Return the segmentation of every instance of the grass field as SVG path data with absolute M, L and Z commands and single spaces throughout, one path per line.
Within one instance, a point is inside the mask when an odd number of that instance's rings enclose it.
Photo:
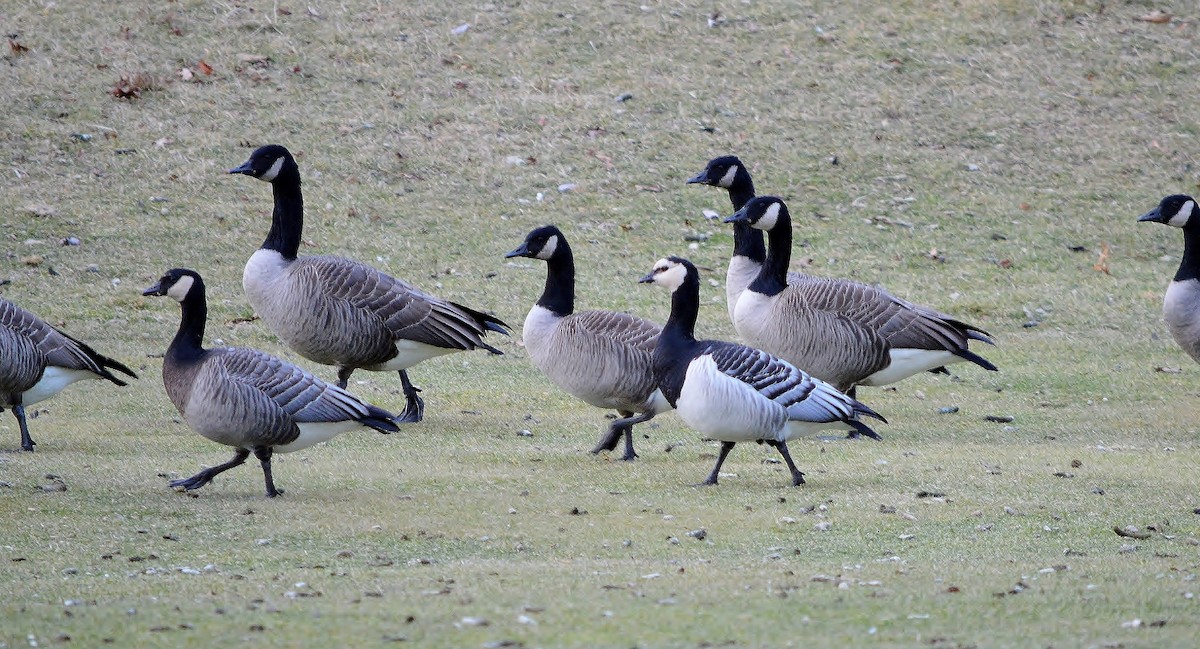
M 0 25 L 10 38 L 1 63 L 0 293 L 139 371 L 129 388 L 85 382 L 38 406 L 30 425 L 37 452 L 20 453 L 15 419 L 0 414 L 0 647 L 97 646 L 794 647 L 1194 647 L 1200 630 L 1198 368 L 1171 340 L 1160 317 L 1161 296 L 1183 250 L 1179 231 L 1134 221 L 1167 194 L 1200 191 L 1200 13 L 1186 3 L 1078 0 L 915 2 L 437 2 L 106 2 L 11 0 L 0 7 Z M 169 490 L 166 480 L 227 460 L 230 452 L 190 432 L 164 396 L 159 359 L 179 321 L 176 304 L 139 295 L 171 266 L 196 268 L 210 286 L 209 341 L 261 348 L 334 378 L 285 349 L 251 313 L 240 288 L 241 267 L 266 234 L 272 202 L 268 186 L 224 172 L 270 141 L 296 152 L 306 186 L 306 252 L 348 255 L 519 326 L 545 279 L 541 263 L 503 258 L 535 226 L 555 222 L 571 240 L 579 267 L 578 303 L 666 319 L 667 294 L 635 283 L 659 256 L 685 254 L 705 272 L 699 328 L 704 336 L 734 339 L 722 300 L 732 233 L 701 210 L 729 211 L 723 191 L 683 184 L 713 156 L 734 152 L 749 165 L 759 191 L 787 198 L 795 221 L 795 263 L 815 273 L 873 282 L 991 330 L 999 345 L 982 351 L 1002 372 L 957 365 L 955 378 L 923 376 L 858 396 L 889 419 L 882 443 L 798 441 L 791 450 L 810 482 L 794 489 L 769 448 L 739 444 L 718 487 L 698 489 L 717 452 L 671 414 L 639 427 L 637 462 L 587 453 L 609 420 L 557 390 L 533 370 L 515 335 L 499 358 L 476 352 L 434 359 L 411 371 L 427 402 L 426 420 L 387 438 L 356 433 L 275 461 L 282 498 L 266 500 L 253 462 L 190 496 Z M 351 388 L 381 407 L 402 408 L 397 376 L 356 372 Z

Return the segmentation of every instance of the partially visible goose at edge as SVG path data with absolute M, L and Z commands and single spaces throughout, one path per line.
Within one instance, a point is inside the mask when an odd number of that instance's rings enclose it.
M 168 396 L 191 428 L 208 439 L 237 449 L 231 461 L 205 469 L 190 477 L 171 481 L 170 486 L 192 491 L 209 483 L 214 477 L 245 462 L 251 452 L 261 462 L 268 498 L 284 493 L 274 485 L 270 460 L 275 452 L 286 453 L 304 449 L 351 430 L 369 428 L 385 434 L 399 431 L 392 414 L 369 404 L 345 390 L 325 382 L 300 368 L 255 349 L 226 347 L 206 349 L 202 345 L 207 316 L 205 286 L 199 274 L 192 270 L 176 268 L 168 271 L 156 284 L 142 291 L 145 296 L 169 296 L 181 304 L 181 323 L 163 358 L 163 380 Z
M 1180 347 L 1196 361 L 1200 363 L 1200 212 L 1195 199 L 1187 195 L 1178 194 L 1164 197 L 1158 207 L 1139 217 L 1138 222 L 1155 222 L 1179 228 L 1183 231 L 1184 249 L 1181 262 L 1165 293 L 1163 303 L 1163 316 L 1173 337 Z
M 311 361 L 337 367 L 338 385 L 345 388 L 353 370 L 398 371 L 407 403 L 399 421 L 416 422 L 423 418 L 424 403 L 405 371 L 419 362 L 453 352 L 482 349 L 494 354 L 503 353 L 481 339 L 488 330 L 508 335 L 507 325 L 497 318 L 432 295 L 359 262 L 336 256 L 297 257 L 303 228 L 303 204 L 300 173 L 292 154 L 280 145 L 259 147 L 246 162 L 228 173 L 248 175 L 271 184 L 275 200 L 271 226 L 263 245 L 250 257 L 243 272 L 243 289 L 256 312 L 287 346 Z
M 127 386 L 125 382 L 111 373 L 110 368 L 133 378 L 138 378 L 134 372 L 120 362 L 100 354 L 86 344 L 53 327 L 32 313 L 0 297 L 0 413 L 6 407 L 11 409 L 18 423 L 23 451 L 33 451 L 35 443 L 30 437 L 24 408 L 55 396 L 71 383 L 86 379 L 105 379 L 119 386 Z
M 794 290 L 803 292 L 810 307 L 835 311 L 876 332 L 894 349 L 965 349 L 969 340 L 994 343 L 987 332 L 928 307 L 911 303 L 893 295 L 882 288 L 848 280 L 826 279 L 795 272 L 786 272 L 786 284 Z M 726 279 L 727 303 L 731 321 L 736 319 L 734 314 L 738 298 L 760 273 L 767 256 L 763 233 L 743 220 L 733 224 L 734 244 Z M 744 164 L 735 156 L 722 156 L 710 160 L 703 171 L 686 182 L 690 184 L 705 184 L 726 189 L 735 213 L 756 196 L 753 181 Z M 928 370 L 935 373 L 948 373 L 944 366 L 936 366 Z M 995 370 L 989 362 L 984 368 Z M 841 386 L 852 391 L 853 386 Z
M 658 389 L 652 373 L 652 356 L 661 328 L 648 320 L 628 314 L 597 310 L 574 312 L 575 269 L 572 251 L 565 236 L 557 227 L 549 225 L 532 230 L 521 245 L 507 254 L 506 258 L 521 256 L 544 260 L 547 265 L 547 274 L 543 292 L 526 317 L 522 334 L 524 345 L 536 367 L 558 387 L 589 404 L 601 408 L 617 410 L 622 418 L 615 421 L 593 451 L 614 450 L 623 435 L 625 443 L 624 461 L 635 460 L 632 426 L 647 421 L 670 407 Z
M 787 440 L 831 430 L 849 430 L 879 440 L 879 436 L 860 419 L 865 416 L 884 421 L 882 417 L 863 404 L 783 360 L 758 349 L 729 342 L 696 339 L 694 333 L 699 307 L 699 276 L 696 267 L 685 259 L 672 256 L 655 262 L 652 272 L 639 281 L 667 287 L 671 292 L 671 311 L 654 352 L 654 374 L 663 394 L 689 426 L 722 443 L 716 464 L 703 485 L 717 485 L 721 467 L 736 442 L 754 441 L 776 447 L 790 471 L 793 485 L 804 484 L 804 474 L 796 467 L 787 448 Z
M 786 204 L 776 196 L 755 197 L 725 221 L 746 223 L 768 233 L 768 255 L 757 277 L 737 300 L 733 326 L 748 343 L 778 355 L 846 391 L 858 385 L 881 386 L 949 364 L 968 361 L 993 372 L 998 368 L 967 348 L 969 339 L 992 343 L 986 332 L 930 310 L 922 310 L 867 285 L 846 280 L 809 277 L 793 285 L 786 280 L 792 245 L 791 221 Z

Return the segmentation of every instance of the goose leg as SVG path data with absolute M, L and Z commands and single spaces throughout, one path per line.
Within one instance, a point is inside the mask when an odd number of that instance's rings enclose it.
M 710 474 L 705 481 L 696 485 L 697 486 L 718 485 L 718 477 L 720 469 L 729 453 L 734 448 L 735 442 L 723 442 L 715 465 Z
M 804 475 L 795 465 L 788 449 L 786 442 L 767 440 L 766 443 L 770 446 L 774 447 L 782 456 L 788 468 L 791 473 L 793 486 L 798 486 L 805 483 Z
M 853 399 L 857 400 L 856 395 L 856 385 L 852 385 L 844 392 Z M 853 430 L 846 434 L 846 439 L 857 439 L 861 437 L 860 433 L 856 430 Z
M 399 373 L 402 383 L 402 387 L 406 400 L 406 408 L 396 420 L 397 422 L 406 423 L 415 423 L 421 421 L 423 417 L 424 401 L 417 395 L 421 390 L 413 385 L 409 379 L 406 370 L 400 370 Z
M 17 420 L 20 432 L 22 449 L 31 453 L 34 449 L 35 442 L 31 439 L 27 424 L 24 408 L 22 404 L 14 404 L 11 408 L 13 413 Z
M 355 368 L 351 367 L 339 367 L 337 371 L 338 380 L 336 384 L 338 387 L 343 389 L 347 388 L 349 378 Z
M 256 457 L 260 462 L 264 476 L 266 491 L 266 497 L 273 498 L 283 494 L 283 490 L 276 489 L 273 480 L 272 473 L 271 460 L 273 453 L 272 447 L 258 447 L 253 450 Z
M 200 488 L 207 484 L 216 476 L 221 473 L 244 463 L 249 455 L 249 451 L 245 449 L 239 448 L 231 460 L 223 464 L 213 467 L 207 468 L 188 478 L 173 480 L 169 484 L 172 488 L 181 487 L 188 491 Z
M 610 426 L 608 431 L 591 452 L 596 455 L 602 451 L 613 451 L 623 434 L 625 442 L 625 453 L 621 460 L 632 461 L 638 457 L 633 446 L 633 435 L 632 426 L 650 420 L 655 416 L 653 412 L 642 413 L 637 415 L 627 411 L 618 411 L 622 418 L 614 421 Z

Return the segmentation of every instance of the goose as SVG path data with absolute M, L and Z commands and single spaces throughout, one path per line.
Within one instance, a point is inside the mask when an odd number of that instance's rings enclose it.
M 793 284 L 786 281 L 791 249 L 791 220 L 786 204 L 775 196 L 753 197 L 726 222 L 747 224 L 769 233 L 769 252 L 757 277 L 738 298 L 733 326 L 747 342 L 776 354 L 852 394 L 857 385 L 881 386 L 952 363 L 968 361 L 993 372 L 998 368 L 968 348 L 969 339 L 992 343 L 986 332 L 929 309 L 913 305 L 870 286 L 845 280 L 808 277 Z
M 572 251 L 566 238 L 558 227 L 548 225 L 530 231 L 520 246 L 506 254 L 506 258 L 526 257 L 544 260 L 547 265 L 547 275 L 543 292 L 526 317 L 523 330 L 523 341 L 533 363 L 550 381 L 568 393 L 593 406 L 617 410 L 621 417 L 612 423 L 609 430 L 592 452 L 612 451 L 623 434 L 625 442 L 624 461 L 631 461 L 638 457 L 634 449 L 632 427 L 670 408 L 656 384 L 652 372 L 652 356 L 661 328 L 648 320 L 628 314 L 598 310 L 574 312 L 574 288 L 575 270 Z
M 118 361 L 100 354 L 86 344 L 57 329 L 30 312 L 8 300 L 0 297 L 0 413 L 5 407 L 10 408 L 18 423 L 22 450 L 33 452 L 35 444 L 29 432 L 24 408 L 53 397 L 70 384 L 86 379 L 104 379 L 119 386 L 128 385 L 109 370 L 114 370 L 132 378 L 138 378 L 133 371 Z
M 414 422 L 423 419 L 424 405 L 406 370 L 424 360 L 455 352 L 479 349 L 498 355 L 503 353 L 481 338 L 488 330 L 507 335 L 509 326 L 497 318 L 430 294 L 357 261 L 337 256 L 297 256 L 303 227 L 303 203 L 299 169 L 291 153 L 281 145 L 266 145 L 255 150 L 246 162 L 228 172 L 247 175 L 272 184 L 274 203 L 271 227 L 261 247 L 249 259 L 243 271 L 243 286 L 247 299 L 271 330 L 290 348 L 311 361 L 337 367 L 338 386 L 345 388 L 353 370 L 398 371 L 407 405 L 399 421 Z
M 349 431 L 365 427 L 386 434 L 398 431 L 393 414 L 365 402 L 342 388 L 330 385 L 301 368 L 263 352 L 247 348 L 224 347 L 207 349 L 202 346 L 207 316 L 205 285 L 200 275 L 191 269 L 175 268 L 166 272 L 157 283 L 143 291 L 143 296 L 167 296 L 181 303 L 181 323 L 163 359 L 163 381 L 169 398 L 191 428 L 208 439 L 237 449 L 231 461 L 203 470 L 188 478 L 171 481 L 169 486 L 189 491 L 201 488 L 218 475 L 245 462 L 252 451 L 260 463 L 265 478 L 266 496 L 273 498 L 283 493 L 273 482 L 271 459 L 275 452 L 286 453 L 304 449 Z
M 721 466 L 736 442 L 754 441 L 772 446 L 780 453 L 790 472 L 794 487 L 804 483 L 804 475 L 794 464 L 787 447 L 787 440 L 832 429 L 852 430 L 863 436 L 880 439 L 877 433 L 860 420 L 864 416 L 886 421 L 878 413 L 851 397 L 789 363 L 762 350 L 735 343 L 711 340 L 696 340 L 694 332 L 699 306 L 699 276 L 696 267 L 685 259 L 673 256 L 656 261 L 652 271 L 639 281 L 665 287 L 671 291 L 671 311 L 654 351 L 653 370 L 661 392 L 689 426 L 722 443 L 714 468 L 702 485 L 717 485 Z
M 1139 217 L 1138 222 L 1155 222 L 1179 228 L 1184 232 L 1184 250 L 1179 268 L 1168 286 L 1163 302 L 1163 316 L 1173 337 L 1179 346 L 1196 361 L 1200 363 L 1200 212 L 1195 199 L 1187 195 L 1178 194 L 1165 197 L 1156 208 Z
M 811 307 L 836 311 L 865 327 L 873 329 L 894 349 L 949 350 L 965 350 L 970 339 L 995 344 L 987 332 L 928 307 L 914 304 L 893 295 L 882 288 L 848 280 L 826 279 L 795 272 L 786 272 L 786 284 L 805 294 L 805 303 Z M 738 299 L 759 274 L 767 257 L 762 231 L 745 221 L 734 221 L 734 245 L 726 280 L 727 304 L 731 320 L 736 323 L 735 311 Z M 703 171 L 688 180 L 688 184 L 705 184 L 726 189 L 735 212 L 741 210 L 755 195 L 753 181 L 745 166 L 737 156 L 727 155 L 710 160 Z M 934 373 L 948 373 L 944 366 L 935 366 L 927 370 Z M 985 368 L 995 372 L 995 366 L 986 362 Z M 854 385 L 842 386 L 853 394 Z M 821 377 L 833 380 L 831 375 Z

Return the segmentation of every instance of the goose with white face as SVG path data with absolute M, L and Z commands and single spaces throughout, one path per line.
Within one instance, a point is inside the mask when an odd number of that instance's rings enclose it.
M 687 269 L 677 258 L 671 257 L 658 260 L 654 265 L 650 273 L 640 279 L 639 283 L 652 283 L 664 287 L 673 292 L 682 285 L 687 276 Z

